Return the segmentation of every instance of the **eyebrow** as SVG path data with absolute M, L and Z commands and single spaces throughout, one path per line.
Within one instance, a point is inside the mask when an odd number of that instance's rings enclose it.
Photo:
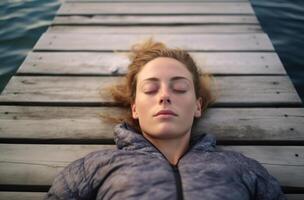
M 185 77 L 181 76 L 176 76 L 172 78 L 171 77 L 170 81 L 180 80 L 184 80 L 182 79 L 189 81 L 191 81 Z M 151 81 L 155 82 L 159 81 L 159 79 L 155 77 L 151 77 L 151 78 L 144 79 L 143 81 Z

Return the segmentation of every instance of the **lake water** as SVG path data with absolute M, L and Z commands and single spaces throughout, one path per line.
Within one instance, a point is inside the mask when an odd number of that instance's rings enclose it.
M 53 20 L 54 16 L 60 5 L 57 0 L 0 0 L 0 92 L 1 92 L 12 75 L 14 75 L 17 70 L 22 63 L 28 53 L 33 47 L 43 32 L 45 32 L 47 28 Z
M 57 0 L 1 0 L 0 3 L 0 93 L 10 78 L 16 71 L 28 53 L 32 48 L 41 35 L 51 23 L 56 12 L 60 5 Z M 304 100 L 304 10 L 304 0 L 251 0 L 253 7 L 264 30 L 269 36 L 283 64 L 302 100 Z
M 303 102 L 304 102 L 304 32 L 304 0 L 251 0 L 251 2 L 258 18 L 263 29 L 268 35 L 273 43 L 274 47 L 280 58 L 286 70 Z

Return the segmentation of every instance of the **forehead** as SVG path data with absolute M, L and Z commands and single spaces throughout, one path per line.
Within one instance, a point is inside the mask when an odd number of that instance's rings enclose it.
M 190 80 L 192 80 L 192 76 L 191 74 L 185 65 L 179 61 L 173 58 L 163 57 L 159 57 L 152 60 L 144 65 L 143 69 L 140 71 L 137 77 L 139 82 L 140 81 L 152 77 L 162 79 L 170 79 L 170 77 L 184 77 Z

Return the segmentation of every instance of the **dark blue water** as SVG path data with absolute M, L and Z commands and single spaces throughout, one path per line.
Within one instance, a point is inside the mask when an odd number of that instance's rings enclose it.
M 251 0 L 252 5 L 261 24 L 263 29 L 268 35 L 273 43 L 274 47 L 280 58 L 297 91 L 301 98 L 304 103 L 304 0 Z
M 60 4 L 57 0 L 0 0 L 0 92 L 2 91 L 12 75 L 14 75 L 20 65 L 21 65 L 27 54 L 32 48 L 40 37 L 42 33 L 46 31 L 47 27 L 51 24 L 55 14 L 58 9 Z
M 16 71 L 28 53 L 32 48 L 41 35 L 51 23 L 60 3 L 56 0 L 3 0 L 0 3 L 0 93 L 10 78 Z M 304 0 L 251 0 L 253 7 L 264 30 L 269 36 L 284 66 L 303 101 L 304 99 L 304 9 Z

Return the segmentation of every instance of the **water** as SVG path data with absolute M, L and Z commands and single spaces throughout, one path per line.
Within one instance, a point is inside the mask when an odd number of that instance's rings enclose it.
M 32 49 L 36 42 L 51 23 L 57 10 L 58 10 L 60 3 L 56 0 L 0 0 L 0 92 L 2 91 L 12 75 L 14 75 L 20 65 L 25 58 L 28 52 Z
M 41 35 L 51 23 L 60 3 L 56 0 L 3 0 L 0 3 L 0 93 L 10 78 L 16 71 L 28 53 L 32 48 Z M 264 30 L 269 36 L 284 66 L 303 101 L 304 99 L 304 26 L 304 0 L 251 0 L 253 7 Z
M 274 47 L 280 58 L 287 72 L 304 104 L 304 33 L 304 0 L 251 0 L 252 5 L 261 24 L 263 29 L 268 35 L 273 43 Z

